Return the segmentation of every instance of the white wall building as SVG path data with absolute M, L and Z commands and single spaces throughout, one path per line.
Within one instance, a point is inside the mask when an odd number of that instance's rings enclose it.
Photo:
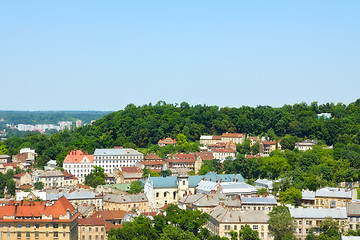
M 64 170 L 70 173 L 76 177 L 80 181 L 78 182 L 83 183 L 85 180 L 85 176 L 91 173 L 93 169 L 94 164 L 93 163 L 93 155 L 84 154 L 81 150 L 73 150 L 66 156 L 63 162 L 63 166 Z
M 143 161 L 144 157 L 143 154 L 136 150 L 128 148 L 116 148 L 112 149 L 96 149 L 94 153 L 94 165 L 99 166 L 105 169 L 105 173 L 113 173 L 116 168 L 118 169 L 121 167 L 125 167 L 136 166 L 137 161 L 138 162 Z

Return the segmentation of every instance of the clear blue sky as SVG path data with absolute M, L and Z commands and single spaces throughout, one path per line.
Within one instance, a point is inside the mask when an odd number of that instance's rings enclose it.
M 360 1 L 312 1 L 209 1 L 167 1 L 20 1 L 13 0 L 0 2 L 0 67 L 1 91 L 0 110 L 121 110 L 129 103 L 140 105 L 161 100 L 171 103 L 186 101 L 191 104 L 202 104 L 223 106 L 262 105 L 278 106 L 302 102 L 341 102 L 347 104 L 360 97 Z

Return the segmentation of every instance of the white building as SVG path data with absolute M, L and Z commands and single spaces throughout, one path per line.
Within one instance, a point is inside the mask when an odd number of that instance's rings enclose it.
M 94 153 L 94 165 L 99 166 L 105 169 L 105 173 L 113 173 L 116 168 L 118 169 L 121 167 L 125 167 L 136 166 L 136 163 L 143 161 L 144 157 L 143 154 L 136 150 L 128 148 L 115 148 L 113 149 L 96 149 Z
M 63 166 L 64 170 L 70 173 L 76 177 L 80 181 L 78 182 L 83 183 L 85 180 L 85 176 L 91 173 L 93 169 L 94 163 L 93 165 L 93 160 L 94 156 L 92 155 L 85 154 L 80 150 L 73 150 L 66 156 L 63 162 Z

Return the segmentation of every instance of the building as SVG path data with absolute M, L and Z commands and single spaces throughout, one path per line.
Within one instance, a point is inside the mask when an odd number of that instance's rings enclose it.
M 121 210 L 129 212 L 129 211 L 133 211 L 148 212 L 149 210 L 149 203 L 148 199 L 144 193 L 140 193 L 138 194 L 122 195 L 110 194 L 106 194 L 103 199 L 103 209 L 106 210 L 112 211 L 113 210 Z
M 239 133 L 223 133 L 221 136 L 221 142 L 225 143 L 232 142 L 236 144 L 242 144 L 245 140 L 245 134 Z
M 346 208 L 335 208 L 331 209 L 317 208 L 304 208 L 301 207 L 297 208 L 290 208 L 289 210 L 291 215 L 294 219 L 295 227 L 296 227 L 295 234 L 296 238 L 299 239 L 304 240 L 312 227 L 316 233 L 314 234 L 319 234 L 320 232 L 319 228 L 322 221 L 330 217 L 340 222 L 340 226 L 344 226 L 344 230 L 347 230 L 347 225 L 348 221 Z
M 218 159 L 222 161 L 223 161 L 228 158 L 235 159 L 236 155 L 236 150 L 231 149 L 227 148 L 221 149 L 223 148 L 216 148 L 218 149 L 213 149 L 211 150 L 213 154 L 214 159 Z
M 41 170 L 37 170 L 33 172 L 32 171 L 31 178 L 32 176 L 32 181 L 35 185 L 36 182 L 43 182 L 44 185 L 44 189 L 56 187 L 61 187 L 65 186 L 65 184 L 64 179 L 65 179 L 64 175 L 60 170 L 48 171 Z
M 73 150 L 66 156 L 63 162 L 63 166 L 64 170 L 70 173 L 76 177 L 79 181 L 81 183 L 85 182 L 85 177 L 90 174 L 93 170 L 94 163 L 94 156 L 92 155 L 86 154 L 84 153 L 80 150 Z
M 76 123 L 76 127 L 81 127 L 82 125 L 82 121 L 81 120 L 77 120 Z
M 0 172 L 4 174 L 8 171 L 11 170 L 15 171 L 17 167 L 18 168 L 22 170 L 25 168 L 23 164 L 17 163 L 0 163 Z
M 4 164 L 9 163 L 11 162 L 11 156 L 4 154 L 0 154 L 0 163 L 6 163 Z
M 8 203 L 9 204 L 1 204 L 0 209 L 0 235 L 1 239 L 17 240 L 18 239 L 49 239 L 78 240 L 78 220 L 79 214 L 69 201 L 64 197 L 59 199 L 52 205 L 42 202 L 24 201 Z
M 209 144 L 216 144 L 220 142 L 221 142 L 222 139 L 221 136 L 215 136 L 201 135 L 200 138 L 200 144 L 206 146 Z
M 318 141 L 316 140 L 306 140 L 302 142 L 296 142 L 295 144 L 295 148 L 300 149 L 298 150 L 305 151 L 310 150 L 314 147 L 313 146 L 318 144 Z
M 29 163 L 32 164 L 35 162 L 37 156 L 37 152 L 36 154 L 35 150 L 28 148 L 22 148 L 21 150 L 20 148 L 19 154 L 13 156 L 12 161 L 16 163 L 26 163 L 27 159 Z
M 270 192 L 272 192 L 273 188 L 273 182 L 272 180 L 264 179 L 257 179 L 254 183 L 256 188 L 258 189 L 265 188 Z
M 259 153 L 262 155 L 268 156 L 272 151 L 276 150 L 276 142 L 274 141 L 260 141 L 259 146 Z
M 118 170 L 117 168 L 114 173 L 116 174 L 116 183 L 131 183 L 131 182 L 139 180 L 141 177 L 142 179 L 143 172 L 140 168 L 136 167 L 123 167 Z
M 250 147 L 254 145 L 256 142 L 260 141 L 260 138 L 258 137 L 248 137 L 246 138 L 250 140 Z
M 114 172 L 115 168 L 128 167 L 132 166 L 136 166 L 136 163 L 143 161 L 144 157 L 142 153 L 141 153 L 136 150 L 129 148 L 116 148 L 112 149 L 96 149 L 94 153 L 94 165 L 101 167 L 105 170 L 105 173 L 110 173 Z
M 103 196 L 89 191 L 82 191 L 79 190 L 68 193 L 61 192 L 59 193 L 47 193 L 46 196 L 46 200 L 49 201 L 53 202 L 62 197 L 66 197 L 71 204 L 76 207 L 85 204 L 90 204 L 94 206 L 95 206 L 96 210 L 101 210 L 103 207 Z
M 353 202 L 349 202 L 347 206 L 347 213 L 349 224 L 349 229 L 356 231 L 359 229 L 360 217 L 360 202 L 356 201 Z
M 221 195 L 221 198 L 225 199 L 226 197 L 225 195 L 221 194 L 191 194 L 193 195 L 188 195 L 182 198 L 178 201 L 178 207 L 182 209 L 195 210 L 193 211 L 198 210 L 202 212 L 207 212 L 212 209 L 220 205 L 220 201 L 218 196 Z
M 318 189 L 315 193 L 315 207 L 327 208 L 346 207 L 347 203 L 352 201 L 353 199 L 357 199 L 357 193 L 355 188 L 352 192 L 352 190 L 341 188 L 336 188 L 324 187 L 326 188 Z
M 319 113 L 321 114 L 317 114 L 318 119 L 322 119 L 320 118 L 327 119 L 331 119 L 332 116 L 331 113 Z
M 137 163 L 137 165 L 140 169 L 144 170 L 145 168 L 150 170 L 151 171 L 155 171 L 160 172 L 162 168 L 165 163 L 162 158 L 157 155 L 153 153 L 150 153 L 145 156 L 145 160 Z
M 277 206 L 277 202 L 274 196 L 265 196 L 267 197 L 259 196 L 241 196 L 241 209 L 245 211 L 253 210 L 254 211 L 260 211 L 260 210 L 264 211 L 268 211 L 268 212 L 272 211 L 273 208 Z
M 64 176 L 64 186 L 75 186 L 79 184 L 79 182 L 77 178 L 73 175 L 72 174 L 67 172 L 68 171 L 62 171 L 62 172 Z
M 176 146 L 177 142 L 176 143 L 176 139 L 173 139 L 169 137 L 168 138 L 162 139 L 158 141 L 158 145 L 161 147 L 168 146 L 166 145 L 171 145 Z
M 256 188 L 250 185 L 243 182 L 224 182 L 218 181 L 214 182 L 201 180 L 198 184 L 196 189 L 196 193 L 205 193 L 203 194 L 220 193 L 226 195 L 224 196 L 252 195 L 256 195 L 258 192 Z
M 13 176 L 13 178 L 16 183 L 16 187 L 19 187 L 23 185 L 33 185 L 31 175 L 27 172 L 23 172 L 18 174 L 17 174 Z
M 208 173 L 205 175 L 189 176 L 187 172 L 178 172 L 177 176 L 149 177 L 145 180 L 141 180 L 144 185 L 144 192 L 149 200 L 150 210 L 157 209 L 162 207 L 167 204 L 176 203 L 178 202 L 178 200 L 190 194 L 195 194 L 197 185 L 201 180 L 205 180 L 213 182 L 245 182 L 245 180 L 240 173 L 238 174 L 222 174 Z
M 44 167 L 45 170 L 55 170 L 57 166 L 56 160 L 50 160 L 47 162 L 47 166 Z
M 95 240 L 107 240 L 106 224 L 105 220 L 102 218 L 81 218 L 83 219 L 79 219 L 78 230 L 79 240 L 90 240 L 88 239 Z
M 104 211 L 98 211 L 93 214 L 90 218 L 101 218 L 106 222 L 111 224 L 115 226 L 121 226 L 122 223 L 125 222 L 125 217 L 128 213 L 127 211 L 119 210 L 106 211 L 108 210 Z
M 209 220 L 206 224 L 206 226 L 213 235 L 218 235 L 221 237 L 226 237 L 230 238 L 230 232 L 234 231 L 238 232 L 243 226 L 248 225 L 250 228 L 259 232 L 259 238 L 261 239 L 268 240 L 273 239 L 268 229 L 268 219 L 269 221 L 268 211 L 255 211 L 251 210 L 247 211 L 232 210 L 224 207 L 220 205 L 216 207 L 208 212 L 209 216 Z

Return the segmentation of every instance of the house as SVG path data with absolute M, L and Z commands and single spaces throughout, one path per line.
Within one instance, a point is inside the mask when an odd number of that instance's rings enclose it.
M 163 159 L 154 153 L 150 153 L 145 156 L 145 160 L 137 163 L 136 166 L 143 170 L 145 168 L 150 170 L 151 171 L 161 171 L 162 168 L 165 163 L 165 161 L 163 161 Z
M 260 138 L 258 137 L 250 137 L 252 136 L 246 138 L 250 140 L 250 147 L 254 145 L 256 142 L 260 141 Z
M 16 182 L 16 186 L 18 187 L 24 185 L 33 185 L 31 175 L 27 172 L 23 172 L 18 174 L 17 174 L 13 176 L 14 181 Z
M 56 187 L 60 187 L 65 186 L 64 178 L 64 174 L 59 170 L 47 171 L 41 170 L 37 170 L 31 173 L 32 181 L 35 185 L 36 182 L 43 182 L 44 186 L 44 189 L 49 188 Z
M 201 180 L 198 184 L 196 190 L 197 194 L 201 193 L 205 194 L 218 193 L 224 194 L 225 196 L 246 195 L 256 195 L 258 191 L 257 190 L 256 188 L 250 185 L 243 182 L 223 182 L 219 181 L 215 182 Z
M 218 206 L 219 206 L 220 202 L 219 198 L 217 196 L 221 195 L 221 197 L 225 200 L 226 196 L 222 194 L 191 194 L 193 195 L 188 195 L 182 198 L 178 201 L 178 204 L 179 208 L 183 209 L 194 210 L 192 211 L 198 210 L 202 212 L 206 212 Z
M 360 217 L 360 202 L 356 201 L 357 202 L 353 201 L 354 202 L 349 202 L 347 205 L 347 213 L 349 224 L 349 231 L 350 229 L 355 231 L 359 229 Z
M 242 144 L 245 140 L 245 134 L 239 133 L 223 133 L 221 136 L 221 142 L 225 143 L 232 142 L 236 144 Z
M 315 207 L 327 208 L 346 207 L 347 203 L 353 201 L 351 200 L 357 199 L 357 194 L 356 189 L 351 190 L 342 188 L 334 188 L 326 187 L 324 188 L 318 189 L 315 193 Z
M 295 231 L 295 235 L 297 239 L 304 240 L 311 229 L 315 229 L 314 230 L 317 235 L 321 232 L 319 228 L 322 221 L 330 217 L 335 220 L 339 221 L 340 224 L 344 226 L 344 230 L 348 230 L 346 226 L 348 222 L 347 213 L 346 208 L 335 208 L 331 209 L 319 208 L 301 208 L 303 207 L 295 208 L 291 207 L 289 210 L 291 215 L 294 219 L 295 227 L 296 227 Z
M 106 210 L 121 210 L 129 212 L 129 211 L 133 211 L 148 212 L 149 210 L 149 203 L 148 199 L 144 193 L 141 193 L 137 194 L 122 195 L 112 194 L 106 194 L 103 198 L 103 209 Z
M 47 162 L 47 166 L 44 167 L 45 170 L 55 170 L 55 169 L 57 166 L 56 160 L 50 160 Z
M 178 202 L 178 200 L 190 194 L 195 194 L 196 188 L 198 184 L 201 180 L 205 180 L 213 182 L 219 181 L 226 182 L 231 182 L 235 181 L 241 182 L 245 182 L 245 180 L 240 173 L 236 174 L 222 174 L 208 173 L 204 175 L 189 176 L 187 172 L 179 172 L 177 176 L 149 177 L 145 180 L 141 180 L 144 185 L 144 191 L 149 201 L 150 209 L 157 209 L 162 207 L 167 204 L 176 203 Z
M 168 138 L 162 139 L 158 141 L 158 145 L 161 147 L 168 146 L 166 145 L 171 145 L 176 146 L 177 142 L 176 143 L 176 139 L 173 139 L 169 137 Z
M 28 161 L 28 163 L 32 165 L 35 161 L 38 154 L 35 151 L 35 150 L 28 148 L 22 148 L 21 150 L 20 148 L 19 154 L 13 156 L 12 161 L 16 163 L 26 163 L 27 159 Z
M 11 156 L 4 154 L 0 154 L 0 163 L 6 163 L 4 164 L 9 163 L 11 162 Z
M 200 138 L 200 145 L 208 146 L 210 144 L 216 144 L 220 142 L 221 142 L 221 136 L 213 136 L 205 135 L 201 135 Z
M 260 210 L 269 212 L 273 210 L 273 208 L 277 206 L 277 202 L 274 196 L 265 196 L 267 197 L 259 196 L 241 196 L 241 209 L 245 211 L 249 211 L 251 210 L 256 211 L 260 211 Z
M 116 179 L 116 183 L 131 183 L 131 182 L 139 180 L 141 177 L 142 179 L 143 172 L 140 168 L 136 167 L 123 167 L 118 170 L 116 168 L 115 172 L 117 177 Z
M 269 221 L 268 211 L 255 211 L 251 210 L 247 211 L 234 210 L 226 208 L 220 205 L 212 209 L 208 213 L 209 215 L 209 219 L 205 226 L 214 235 L 218 235 L 221 237 L 226 237 L 230 238 L 230 232 L 233 231 L 237 232 L 246 225 L 249 225 L 250 228 L 259 232 L 259 238 L 261 239 L 268 240 L 272 239 L 268 227 L 268 219 Z
M 4 174 L 8 171 L 10 170 L 15 171 L 17 167 L 18 168 L 22 170 L 25 168 L 23 164 L 17 163 L 1 163 L 0 166 L 0 172 Z
M 56 193 L 47 193 L 46 196 L 46 200 L 51 202 L 56 200 L 64 196 L 65 197 L 70 201 L 72 205 L 76 207 L 80 205 L 87 204 L 91 204 L 95 206 L 96 210 L 99 210 L 103 208 L 103 196 L 89 191 L 85 191 L 77 190 L 69 193 L 62 192 Z
M 257 179 L 254 183 L 255 187 L 258 189 L 265 188 L 270 192 L 272 192 L 273 188 L 273 182 L 272 180 L 264 179 Z
M 322 119 L 320 118 L 327 119 L 331 119 L 332 116 L 331 113 L 319 113 L 321 114 L 317 114 L 318 119 Z
M 259 153 L 264 156 L 268 156 L 272 151 L 276 150 L 276 142 L 274 141 L 260 141 L 259 146 Z
M 211 150 L 213 154 L 214 159 L 218 159 L 222 161 L 223 161 L 227 158 L 235 159 L 236 155 L 236 151 L 232 149 L 224 148 L 226 149 L 219 148 L 217 149 L 213 149 Z
M 46 195 L 47 195 L 45 191 L 39 190 L 34 190 L 30 192 L 18 191 L 16 191 L 16 201 L 29 200 L 41 200 L 46 201 Z
M 61 197 L 51 205 L 44 202 L 26 201 L 14 202 L 6 204 L 1 204 L 0 209 L 0 223 L 2 227 L 0 230 L 0 235 L 4 239 L 53 239 L 78 240 L 78 219 L 80 215 L 72 205 L 65 197 Z
M 202 163 L 202 158 L 200 157 L 196 157 L 196 155 L 194 154 L 186 154 L 180 153 L 182 154 L 174 154 L 172 155 L 172 159 L 168 159 L 165 161 L 167 164 L 169 168 L 186 168 L 190 170 L 195 172 L 195 174 L 197 174 L 201 167 Z
M 316 140 L 306 140 L 302 142 L 296 142 L 295 144 L 295 148 L 300 149 L 298 150 L 304 151 L 311 150 L 313 146 L 318 144 L 318 141 Z
M 63 166 L 64 170 L 73 175 L 78 179 L 79 183 L 81 183 L 85 182 L 85 177 L 90 174 L 93 170 L 94 162 L 94 156 L 86 153 L 84 153 L 80 150 L 71 150 L 65 158 L 63 162 Z
M 64 176 L 64 186 L 75 186 L 79 184 L 79 182 L 77 178 L 73 175 L 72 174 L 67 172 L 68 171 L 62 171 L 62 172 Z
M 102 167 L 105 171 L 105 173 L 110 173 L 114 172 L 116 168 L 136 166 L 136 163 L 143 161 L 144 157 L 143 154 L 138 151 L 134 149 L 128 148 L 119 148 L 117 147 L 113 149 L 96 149 L 94 153 L 94 165 L 97 166 Z
M 95 240 L 106 240 L 107 238 L 106 225 L 106 221 L 102 218 L 80 218 L 78 222 L 78 232 L 79 240 L 86 240 L 90 239 Z
M 116 225 L 121 225 L 124 221 L 125 223 L 125 216 L 126 216 L 128 212 L 123 210 L 112 210 L 110 211 L 106 210 L 104 211 L 98 211 L 93 214 L 90 218 L 101 218 L 105 221 L 111 224 Z

